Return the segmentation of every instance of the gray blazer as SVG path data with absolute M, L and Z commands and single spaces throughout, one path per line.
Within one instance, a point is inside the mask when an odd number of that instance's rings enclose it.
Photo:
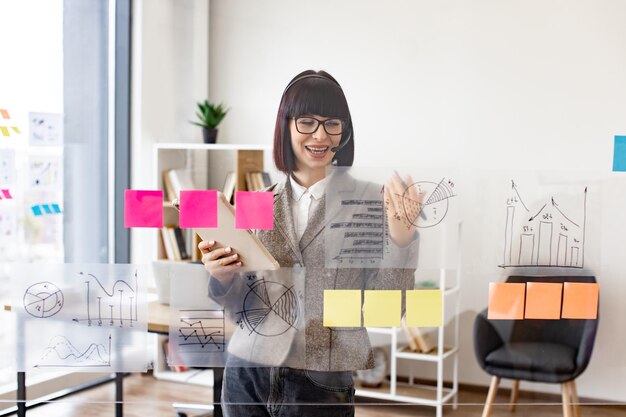
M 245 329 L 238 329 L 230 340 L 229 353 L 241 357 L 246 357 L 255 363 L 276 366 L 288 366 L 317 371 L 344 371 L 374 368 L 374 359 L 365 327 L 343 328 L 323 327 L 323 290 L 328 289 L 412 289 L 417 261 L 417 238 L 406 248 L 393 247 L 390 254 L 394 259 L 393 265 L 404 265 L 406 268 L 343 268 L 331 269 L 325 268 L 325 239 L 332 237 L 324 227 L 340 213 L 335 212 L 326 217 L 325 195 L 310 219 L 301 240 L 297 240 L 291 209 L 292 201 L 289 177 L 268 189 L 274 192 L 274 230 L 257 230 L 256 235 L 272 254 L 281 267 L 294 268 L 304 267 L 304 307 L 305 323 L 303 327 L 305 334 L 295 338 L 294 332 L 289 332 L 280 339 L 251 335 Z M 380 189 L 373 184 L 357 180 L 345 173 L 338 177 L 333 177 L 328 185 L 333 191 L 344 192 L 352 198 L 379 198 Z M 242 295 L 247 289 L 244 277 L 237 277 L 231 286 L 225 290 L 215 278 L 210 280 L 210 296 L 225 307 L 227 311 L 238 311 L 236 306 L 241 304 Z M 342 208 L 341 216 L 344 217 L 346 208 Z

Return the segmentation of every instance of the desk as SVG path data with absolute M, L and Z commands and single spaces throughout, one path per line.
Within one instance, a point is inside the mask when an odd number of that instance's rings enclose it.
M 169 335 L 169 306 L 161 304 L 158 301 L 148 302 L 148 332 L 165 335 Z M 221 398 L 221 390 L 223 374 L 223 368 L 213 368 L 214 381 L 213 386 L 214 417 L 222 417 L 222 411 L 219 402 Z M 26 385 L 25 372 L 17 372 L 17 401 L 18 417 L 26 417 Z M 115 413 L 116 417 L 123 417 L 123 373 L 116 373 L 115 379 L 116 403 L 116 409 Z M 11 306 L 4 305 L 4 310 L 11 312 Z

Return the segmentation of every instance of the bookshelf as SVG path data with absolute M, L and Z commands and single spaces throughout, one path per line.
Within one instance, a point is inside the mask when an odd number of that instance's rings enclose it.
M 196 189 L 216 189 L 222 191 L 227 174 L 233 171 L 235 178 L 235 191 L 246 190 L 246 173 L 261 171 L 269 172 L 271 180 L 277 178 L 277 172 L 268 167 L 273 167 L 271 151 L 272 145 L 221 144 L 174 143 L 157 143 L 154 147 L 154 187 L 165 191 L 164 212 L 164 225 L 178 226 L 178 213 L 169 200 L 164 186 L 163 173 L 170 170 L 187 170 L 191 175 L 191 179 Z M 191 255 L 191 260 L 199 260 L 199 253 L 197 249 L 198 237 L 189 229 L 184 235 L 187 253 Z M 153 246 L 155 250 L 153 259 L 169 259 L 158 231 Z
M 226 177 L 230 171 L 234 173 L 235 191 L 246 190 L 246 173 L 258 171 L 268 171 L 271 179 L 277 181 L 279 173 L 273 168 L 272 145 L 214 144 L 184 143 L 156 143 L 153 149 L 153 189 L 160 189 L 164 191 L 164 225 L 178 226 L 178 212 L 168 199 L 163 178 L 163 172 L 171 170 L 187 170 L 191 175 L 191 180 L 196 189 L 214 189 L 222 191 Z M 199 373 L 194 369 L 179 373 L 169 371 L 161 345 L 167 336 L 159 334 L 154 346 L 155 353 L 154 376 L 160 379 L 213 386 L 213 371 Z M 155 230 L 150 247 L 154 248 L 151 260 L 169 260 L 161 236 L 161 230 Z M 190 260 L 200 260 L 200 253 L 197 249 L 199 239 L 192 229 L 183 230 L 187 252 L 192 255 Z

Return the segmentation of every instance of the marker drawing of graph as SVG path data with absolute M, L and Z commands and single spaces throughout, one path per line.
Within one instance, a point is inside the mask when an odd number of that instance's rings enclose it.
M 350 218 L 343 221 L 334 222 L 330 224 L 330 230 L 335 229 L 343 234 L 343 244 L 334 260 L 341 261 L 345 259 L 354 260 L 381 260 L 384 256 L 385 242 L 388 234 L 384 217 L 384 204 L 382 198 L 380 200 L 374 199 L 350 199 L 341 201 L 342 210 L 346 209 L 345 213 L 350 213 Z
M 138 310 L 137 303 L 138 287 L 137 270 L 129 280 L 120 279 L 116 280 L 109 288 L 105 287 L 100 279 L 91 273 L 79 272 L 79 274 L 85 278 L 84 284 L 85 298 L 85 316 L 80 318 L 74 318 L 73 321 L 78 323 L 84 322 L 89 326 L 95 325 L 100 326 L 107 326 L 132 327 L 134 323 L 138 321 Z
M 438 183 L 427 181 L 416 182 L 407 187 L 401 197 L 404 222 L 420 228 L 429 228 L 438 225 L 445 217 L 448 212 L 449 206 L 449 199 L 456 196 L 453 190 L 455 185 L 450 179 L 442 178 Z M 417 195 L 417 199 L 410 196 Z
M 178 337 L 177 344 L 179 348 L 179 352 L 224 352 L 225 348 L 225 318 L 223 309 L 218 310 L 214 309 L 196 310 L 179 310 L 179 320 Z
M 23 304 L 26 311 L 32 316 L 38 318 L 46 318 L 51 317 L 58 313 L 63 308 L 64 302 L 64 297 L 62 291 L 55 285 L 47 281 L 31 285 L 26 291 L 23 300 Z
M 48 343 L 35 367 L 41 368 L 50 367 L 111 367 L 111 335 L 108 336 L 108 343 L 91 343 L 86 346 L 74 345 L 67 337 L 60 335 L 55 335 Z
M 241 312 L 237 313 L 241 316 L 237 323 L 241 328 L 247 328 L 251 334 L 269 337 L 281 335 L 291 329 L 295 329 L 300 317 L 300 309 L 299 300 L 293 285 L 289 287 L 279 282 L 267 281 L 262 278 L 247 285 L 250 289 L 244 299 Z
M 535 207 L 526 205 L 515 182 L 511 180 L 511 190 L 506 202 L 506 209 L 503 260 L 499 267 L 551 267 L 584 268 L 584 254 L 587 198 L 587 186 L 581 193 L 577 206 L 565 208 L 560 206 L 555 197 L 550 196 Z

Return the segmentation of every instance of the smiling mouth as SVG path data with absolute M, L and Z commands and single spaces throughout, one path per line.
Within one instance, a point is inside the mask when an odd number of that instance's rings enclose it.
M 323 155 L 328 151 L 329 147 L 327 146 L 305 146 L 305 147 L 308 151 L 314 155 Z

